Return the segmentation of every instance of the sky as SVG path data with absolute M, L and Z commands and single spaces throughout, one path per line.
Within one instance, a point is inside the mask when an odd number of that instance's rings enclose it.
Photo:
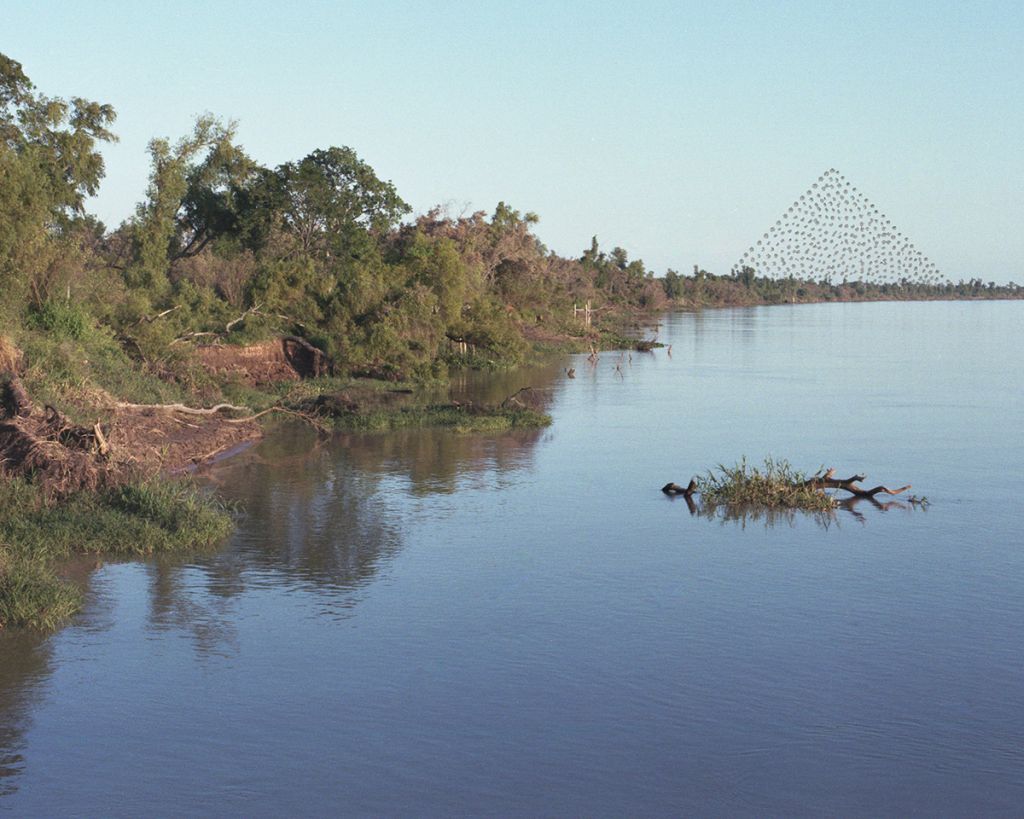
M 269 167 L 301 158 L 316 148 L 349 145 L 420 214 L 441 203 L 453 214 L 493 209 L 500 200 L 541 217 L 536 231 L 549 248 L 577 256 L 596 234 L 603 248 L 622 246 L 661 275 L 667 268 L 727 273 L 741 255 L 823 171 L 833 166 L 870 198 L 951 280 L 1024 281 L 1024 3 L 1016 2 L 580 2 L 273 2 L 98 0 L 86 3 L 1 0 L 0 51 L 19 61 L 41 93 L 112 103 L 120 142 L 104 149 L 107 177 L 89 208 L 111 228 L 130 216 L 145 192 L 149 169 L 145 146 L 154 136 L 180 138 L 204 111 L 238 122 L 238 140 L 252 157 Z

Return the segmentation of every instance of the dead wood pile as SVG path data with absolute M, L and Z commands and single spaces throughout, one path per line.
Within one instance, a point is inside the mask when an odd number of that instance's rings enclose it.
M 33 404 L 16 372 L 0 374 L 2 385 L 0 396 L 0 476 L 26 478 L 39 485 L 47 498 L 62 497 L 79 490 L 96 490 L 112 483 L 114 473 L 108 461 L 110 450 L 106 432 L 98 421 L 93 427 L 74 424 L 55 408 L 47 405 L 40 409 Z

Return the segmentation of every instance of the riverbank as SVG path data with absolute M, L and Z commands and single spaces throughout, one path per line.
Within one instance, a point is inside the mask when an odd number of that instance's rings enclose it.
M 220 345 L 183 351 L 179 369 L 190 377 L 166 380 L 137 366 L 109 336 L 96 329 L 74 340 L 24 332 L 27 354 L 9 340 L 0 342 L 0 387 L 5 391 L 0 421 L 0 487 L 14 486 L 5 497 L 6 516 L 0 524 L 0 624 L 51 627 L 76 608 L 74 589 L 54 576 L 53 565 L 71 554 L 152 554 L 166 549 L 209 548 L 213 532 L 230 531 L 230 516 L 211 498 L 175 481 L 263 436 L 268 425 L 280 419 L 299 419 L 323 432 L 381 432 L 418 427 L 440 427 L 460 433 L 495 433 L 550 424 L 543 396 L 527 389 L 493 399 L 489 405 L 446 397 L 445 381 L 404 382 L 326 375 L 312 377 L 308 367 L 288 355 L 282 338 L 241 345 Z M 653 314 L 632 310 L 604 316 L 600 329 L 576 336 L 524 326 L 519 329 L 534 358 L 569 352 L 653 345 L 657 336 Z M 152 525 L 163 526 L 167 536 L 145 538 L 149 551 L 138 552 L 134 538 L 124 543 L 117 527 L 136 532 Z M 207 534 L 186 529 L 178 534 L 163 524 L 201 513 L 208 518 Z M 43 548 L 56 519 L 71 524 L 78 540 L 56 538 L 64 546 Z M 124 493 L 159 500 L 126 504 Z M 26 406 L 16 407 L 11 385 L 16 386 Z
M 551 423 L 538 400 L 525 389 L 496 404 L 437 400 L 437 384 L 408 384 L 330 376 L 309 378 L 272 352 L 279 342 L 272 340 L 262 346 L 267 355 L 255 355 L 252 348 L 221 347 L 217 352 L 218 368 L 198 366 L 202 387 L 188 390 L 139 371 L 121 351 L 107 347 L 103 334 L 70 341 L 27 335 L 28 355 L 7 338 L 0 338 L 0 626 L 54 627 L 77 610 L 81 598 L 76 586 L 59 577 L 55 567 L 77 554 L 122 556 L 209 549 L 224 539 L 233 528 L 231 515 L 216 498 L 197 490 L 187 477 L 197 469 L 262 437 L 268 425 L 280 418 L 297 418 L 326 434 L 341 431 L 372 432 L 432 426 L 464 433 L 493 433 Z M 267 359 L 277 363 L 268 373 Z

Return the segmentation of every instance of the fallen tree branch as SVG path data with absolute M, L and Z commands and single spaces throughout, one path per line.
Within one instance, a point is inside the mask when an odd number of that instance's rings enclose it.
M 330 431 L 326 426 L 309 414 L 279 406 L 273 406 L 249 416 L 236 419 L 224 419 L 226 423 L 243 423 L 256 420 L 263 416 L 272 413 L 279 413 L 297 417 L 312 426 L 319 431 L 326 434 Z
M 180 403 L 166 404 L 138 404 L 126 402 L 115 402 L 114 407 L 119 409 L 171 413 L 176 413 L 200 416 L 211 416 L 223 411 L 243 412 L 252 413 L 251 408 L 225 403 L 218 404 L 210 408 L 193 408 Z
M 259 309 L 261 305 L 255 305 L 249 308 L 241 315 L 235 319 L 227 323 L 223 334 L 225 335 L 230 334 L 232 327 L 245 320 L 246 317 L 252 314 L 259 314 Z
M 846 478 L 835 478 L 835 469 L 831 468 L 808 479 L 791 468 L 787 462 L 766 459 L 764 470 L 748 466 L 745 460 L 733 468 L 719 467 L 719 476 L 710 471 L 705 479 L 692 479 L 686 488 L 671 482 L 662 487 L 662 492 L 670 496 L 684 496 L 689 504 L 694 494 L 700 494 L 704 506 L 731 505 L 765 508 L 797 508 L 813 511 L 835 508 L 842 503 L 824 490 L 841 490 L 849 493 L 851 497 L 843 502 L 866 499 L 877 505 L 875 496 L 881 494 L 896 496 L 911 488 L 910 484 L 892 489 L 882 484 L 869 489 L 859 485 L 866 477 L 860 473 Z
M 845 479 L 837 479 L 833 477 L 835 469 L 831 468 L 821 476 L 816 476 L 804 482 L 804 486 L 819 489 L 840 489 L 849 492 L 856 497 L 872 498 L 876 495 L 882 493 L 890 495 L 897 495 L 911 488 L 909 484 L 896 489 L 891 489 L 881 485 L 869 489 L 865 489 L 857 484 L 865 480 L 866 476 L 857 474 Z
M 193 340 L 201 337 L 218 336 L 222 335 L 220 333 L 211 331 L 205 332 L 189 332 L 171 341 L 169 346 L 173 346 L 173 345 L 183 341 Z
M 668 495 L 682 495 L 688 498 L 692 496 L 697 490 L 697 483 L 695 479 L 691 479 L 687 487 L 683 487 L 675 483 L 669 483 L 662 487 L 662 492 Z
M 181 308 L 180 304 L 152 316 L 142 316 L 126 328 L 130 329 L 144 323 L 151 323 L 172 313 Z

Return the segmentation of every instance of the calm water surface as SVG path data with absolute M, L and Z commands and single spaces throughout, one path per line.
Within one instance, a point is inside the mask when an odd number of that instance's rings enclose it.
M 318 442 L 303 429 L 284 433 L 217 469 L 210 478 L 246 508 L 236 535 L 219 553 L 188 561 L 104 565 L 91 574 L 87 607 L 71 626 L 48 638 L 11 632 L 0 637 L 0 813 L 21 816 L 126 816 L 342 814 L 657 815 L 1019 815 L 1024 806 L 1024 539 L 1021 525 L 1024 303 L 827 304 L 668 316 L 659 337 L 673 348 L 623 360 L 606 353 L 595 368 L 576 358 L 577 379 L 564 378 L 565 359 L 541 369 L 455 384 L 455 393 L 501 398 L 530 383 L 545 395 L 555 422 L 548 430 L 482 438 L 426 431 Z M 657 491 L 716 464 L 770 454 L 812 471 L 822 464 L 928 496 L 931 507 L 857 505 L 832 517 L 703 517 Z

